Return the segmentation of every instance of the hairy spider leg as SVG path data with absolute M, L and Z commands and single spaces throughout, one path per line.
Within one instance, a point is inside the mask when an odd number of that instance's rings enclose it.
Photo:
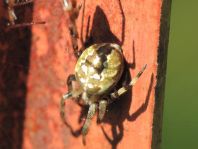
M 80 58 L 79 57 L 81 54 L 83 49 L 84 49 L 84 45 L 83 44 L 83 48 L 82 47 L 80 51 L 78 45 L 78 39 L 79 37 L 76 24 L 76 19 L 78 18 L 80 10 L 82 6 L 83 5 L 75 6 L 77 5 L 70 2 L 72 1 L 64 0 L 63 1 L 63 9 L 69 13 L 69 26 L 68 26 L 70 33 L 72 45 L 74 52 L 74 56 L 75 54 L 76 58 Z
M 15 25 L 15 20 L 17 20 L 17 17 L 16 16 L 13 8 L 8 7 L 8 17 L 9 21 L 8 26 L 11 25 Z
M 65 117 L 64 119 L 65 113 L 64 112 L 65 100 L 71 97 L 73 97 L 73 96 L 72 92 L 73 94 L 72 81 L 76 81 L 75 75 L 74 74 L 70 74 L 67 79 L 68 93 L 64 94 L 61 99 L 60 106 L 60 112 L 61 118 L 63 121 L 64 123 L 65 121 Z
M 34 0 L 26 0 L 28 1 L 16 2 L 10 2 L 14 8 L 15 7 L 25 5 L 31 3 L 33 3 Z
M 7 27 L 8 26 L 10 28 L 18 28 L 23 27 L 30 26 L 38 24 L 44 24 L 47 22 L 43 21 L 39 21 L 41 22 L 32 22 L 26 23 L 14 24 L 12 25 L 8 23 Z
M 37 24 L 45 24 L 45 22 L 43 21 L 33 22 L 25 23 L 15 24 L 15 20 L 17 20 L 17 19 L 16 15 L 14 11 L 14 7 L 22 6 L 33 2 L 35 0 L 30 0 L 22 2 L 16 2 L 13 0 L 9 0 L 8 2 L 7 0 L 8 7 L 8 11 L 9 23 L 6 25 L 10 28 L 16 28 L 30 26 Z
M 108 104 L 107 100 L 103 100 L 99 101 L 99 114 L 98 115 L 99 121 L 103 121 L 101 120 L 103 119 L 106 112 L 106 109 Z
M 126 90 L 128 90 L 133 86 L 134 86 L 137 81 L 142 74 L 146 68 L 147 65 L 145 65 L 139 72 L 136 76 L 136 77 L 132 79 L 132 80 L 129 84 L 122 87 L 116 91 L 112 93 L 111 92 L 110 98 L 111 96 L 110 102 L 109 100 L 110 103 L 114 101 L 114 99 L 118 98 L 120 96 L 126 92 L 128 91 Z
M 88 131 L 91 121 L 91 120 L 95 114 L 98 106 L 96 105 L 98 104 L 94 103 L 90 105 L 88 112 L 87 117 L 82 129 L 82 134 L 83 136 L 82 137 L 84 146 L 86 143 L 85 136 L 87 135 Z
M 67 81 L 68 90 L 69 92 L 63 95 L 60 102 L 60 115 L 63 122 L 66 123 L 65 118 L 65 108 L 64 110 L 65 104 L 65 100 L 70 99 L 68 98 L 72 97 L 72 91 L 71 93 L 72 89 L 72 81 L 75 81 L 76 80 L 75 75 L 72 74 L 68 76 Z
M 76 81 L 76 78 L 74 74 L 70 74 L 67 79 L 67 84 L 69 92 L 72 91 L 72 81 Z
M 65 108 L 64 110 L 65 106 L 65 100 L 70 99 L 68 98 L 72 97 L 72 93 L 71 92 L 67 92 L 69 93 L 64 94 L 61 99 L 60 102 L 60 115 L 63 122 L 66 123 L 65 118 Z

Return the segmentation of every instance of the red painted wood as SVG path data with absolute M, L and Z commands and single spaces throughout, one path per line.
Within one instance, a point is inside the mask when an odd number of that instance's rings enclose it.
M 92 42 L 115 42 L 122 44 L 124 54 L 128 63 L 133 63 L 133 67 L 130 71 L 133 77 L 147 63 L 147 68 L 132 90 L 110 106 L 103 125 L 96 124 L 96 116 L 93 120 L 87 138 L 87 145 L 83 147 L 82 140 L 82 135 L 75 136 L 70 133 L 70 129 L 62 123 L 59 114 L 59 104 L 61 95 L 67 91 L 66 83 L 66 79 L 69 74 L 73 73 L 76 60 L 73 54 L 71 43 L 67 26 L 68 16 L 63 10 L 60 0 L 46 1 L 38 0 L 34 2 L 34 15 L 37 19 L 46 21 L 46 25 L 36 25 L 32 27 L 32 41 L 29 73 L 27 87 L 28 85 L 23 136 L 23 149 L 41 149 L 45 148 L 58 149 L 66 148 L 73 149 L 81 148 L 92 149 L 105 149 L 112 148 L 125 149 L 129 148 L 142 149 L 150 149 L 152 144 L 155 145 L 152 141 L 155 136 L 153 133 L 154 111 L 161 117 L 161 111 L 156 111 L 156 100 L 162 101 L 162 98 L 157 99 L 156 86 L 158 86 L 156 78 L 161 65 L 157 58 L 159 51 L 166 47 L 167 43 L 160 49 L 161 28 L 160 23 L 163 1 L 159 0 L 126 0 L 121 2 L 117 0 L 114 1 L 110 0 L 86 0 L 84 10 L 83 23 L 82 20 L 82 10 L 77 21 L 78 30 L 81 38 L 85 39 L 86 29 L 88 25 L 88 19 L 90 16 L 89 31 L 92 37 Z M 68 101 L 65 108 L 67 121 L 75 131 L 83 125 L 78 123 L 81 109 L 77 104 L 72 101 Z M 83 3 L 83 0 L 78 0 L 78 4 Z M 123 22 L 122 8 L 125 18 Z M 83 26 L 83 33 L 81 33 L 81 26 Z M 162 79 L 162 86 L 165 84 Z

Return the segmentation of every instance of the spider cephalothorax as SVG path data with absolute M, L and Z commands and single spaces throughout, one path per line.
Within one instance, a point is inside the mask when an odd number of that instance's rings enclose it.
M 123 94 L 134 85 L 145 69 L 146 64 L 137 75 L 129 84 L 122 87 L 116 90 L 115 91 L 115 87 L 120 79 L 123 73 L 124 63 L 124 59 L 121 47 L 115 43 L 105 43 L 95 44 L 87 48 L 83 51 L 78 51 L 77 47 L 77 35 L 75 21 L 76 15 L 81 8 L 65 0 L 64 1 L 65 10 L 69 11 L 70 17 L 70 24 L 69 28 L 72 40 L 75 55 L 77 56 L 78 60 L 75 67 L 75 74 L 68 77 L 68 93 L 62 95 L 60 112 L 62 120 L 65 121 L 64 116 L 64 104 L 65 100 L 71 97 L 77 101 L 84 105 L 88 105 L 89 107 L 87 117 L 82 129 L 83 141 L 85 144 L 85 137 L 88 131 L 91 120 L 97 111 L 98 109 L 99 120 L 102 120 L 105 114 L 108 103 L 109 104 L 116 100 L 119 96 Z M 79 85 L 78 89 L 72 86 L 72 81 L 74 81 Z

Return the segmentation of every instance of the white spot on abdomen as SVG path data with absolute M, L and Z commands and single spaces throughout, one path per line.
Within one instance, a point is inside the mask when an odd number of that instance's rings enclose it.
M 86 74 L 87 74 L 87 70 L 88 70 L 86 65 L 83 64 L 81 67 L 82 67 L 82 71 Z
M 93 64 L 96 65 L 100 62 L 100 57 L 96 56 L 97 57 L 93 60 Z
M 89 77 L 95 79 L 97 80 L 101 80 L 99 79 L 101 78 L 99 74 L 95 74 Z

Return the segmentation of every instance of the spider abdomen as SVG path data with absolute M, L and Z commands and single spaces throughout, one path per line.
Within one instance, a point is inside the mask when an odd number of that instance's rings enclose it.
M 122 74 L 123 68 L 123 57 L 120 46 L 116 44 L 106 43 L 102 43 L 104 44 L 96 44 L 91 46 L 86 49 L 85 50 L 79 58 L 76 65 L 75 69 L 75 73 L 77 80 L 81 85 L 84 91 L 91 95 L 101 95 L 106 93 L 111 90 L 114 85 L 118 82 Z

